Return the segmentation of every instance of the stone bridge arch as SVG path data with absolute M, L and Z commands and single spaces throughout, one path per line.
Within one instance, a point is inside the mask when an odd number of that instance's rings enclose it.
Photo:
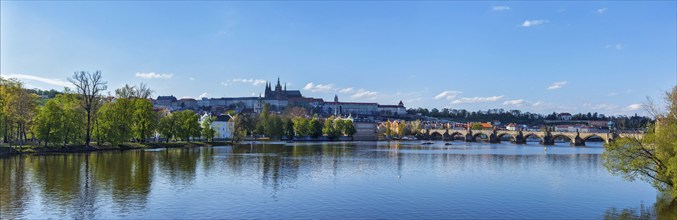
M 499 143 L 505 136 L 509 136 L 511 142 L 515 142 L 516 140 L 516 136 L 514 134 L 510 133 L 498 133 L 497 136 Z

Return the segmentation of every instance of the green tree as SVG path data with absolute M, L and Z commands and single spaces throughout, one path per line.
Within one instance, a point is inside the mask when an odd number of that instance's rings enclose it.
M 350 120 L 340 119 L 339 119 L 334 121 L 334 127 L 337 132 L 339 136 L 347 136 L 346 129 L 346 122 Z
M 54 144 L 59 143 L 62 138 L 61 134 L 63 122 L 63 118 L 64 113 L 62 108 L 56 98 L 50 100 L 46 102 L 45 106 L 41 107 L 36 118 L 36 122 L 34 128 L 35 133 L 38 140 L 44 141 L 44 145 L 46 148 L 50 142 Z
M 211 139 L 213 142 L 213 139 L 216 134 L 216 130 L 213 128 L 212 127 L 213 122 L 217 119 L 216 118 L 215 116 L 208 116 L 202 123 L 202 136 L 208 141 Z
M 325 121 L 322 129 L 322 133 L 328 137 L 328 139 L 333 140 L 337 139 L 340 134 L 340 131 L 336 129 L 334 121 L 337 120 L 332 116 L 324 120 Z
M 483 128 L 482 124 L 480 123 L 472 123 L 471 125 L 471 129 L 474 130 L 482 130 Z
M 168 142 L 177 135 L 178 123 L 177 118 L 174 114 L 170 113 L 165 116 L 160 118 L 159 123 L 158 130 L 160 134 L 166 138 L 166 142 Z
M 145 142 L 145 140 L 153 135 L 156 129 L 157 125 L 155 118 L 156 116 L 153 107 L 152 103 L 146 99 L 136 98 L 133 101 L 133 126 L 134 137 L 141 142 Z
M 232 142 L 239 142 L 244 139 L 247 135 L 248 131 L 251 131 L 248 129 L 252 129 L 252 121 L 254 121 L 253 117 L 247 114 L 238 114 L 233 117 L 233 124 L 234 122 L 232 133 L 233 139 L 232 137 Z
M 353 121 L 349 120 L 345 120 L 345 124 L 343 133 L 348 136 L 353 137 L 356 133 L 356 129 L 354 125 Z
M 177 124 L 176 128 L 176 136 L 181 138 L 182 140 L 190 142 L 192 137 L 199 137 L 201 134 L 201 128 L 199 122 L 199 118 L 196 113 L 191 110 L 184 110 L 176 113 L 175 115 Z
M 671 91 L 666 93 L 666 101 L 668 109 L 667 113 L 661 113 L 651 102 L 647 105 L 649 112 L 655 117 L 656 121 L 655 125 L 649 127 L 648 131 L 644 134 L 642 138 L 636 137 L 625 137 L 617 139 L 606 145 L 606 149 L 603 155 L 604 159 L 604 166 L 613 174 L 621 175 L 625 178 L 631 181 L 638 179 L 650 182 L 656 188 L 660 191 L 671 195 L 673 199 L 677 198 L 677 85 Z
M 301 117 L 295 117 L 293 120 L 293 126 L 295 135 L 299 137 L 309 136 L 310 135 L 310 131 L 309 120 L 305 118 Z
M 289 139 L 293 139 L 294 135 L 294 124 L 292 120 L 290 118 L 284 117 L 283 120 L 283 135 L 284 135 Z
M 311 137 L 316 138 L 322 136 L 322 131 L 323 125 L 321 121 L 316 117 L 314 117 L 309 121 L 310 135 Z
M 281 117 L 277 115 L 272 115 L 267 118 L 265 128 L 266 128 L 265 132 L 266 136 L 268 136 L 274 138 L 278 138 L 282 136 L 284 132 L 283 121 Z
M 134 137 L 133 128 L 133 120 L 129 120 L 129 116 L 134 114 L 133 104 L 131 100 L 124 98 L 120 98 L 112 102 L 105 103 L 102 105 L 97 113 L 94 132 L 94 136 L 98 138 L 98 144 L 102 144 L 104 142 L 108 142 L 115 146 L 127 141 Z
M 27 137 L 27 132 L 32 131 L 31 126 L 33 124 L 37 111 L 38 96 L 32 93 L 28 90 L 24 88 L 23 83 L 15 79 L 9 79 L 7 80 L 0 78 L 0 104 L 1 102 L 0 110 L 3 116 L 3 121 L 4 138 L 5 142 L 9 142 L 11 147 L 12 139 L 16 138 L 20 147 L 23 145 Z

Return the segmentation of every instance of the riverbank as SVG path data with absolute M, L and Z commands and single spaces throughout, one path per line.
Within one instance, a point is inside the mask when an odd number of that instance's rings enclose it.
M 71 145 L 55 147 L 45 147 L 31 143 L 24 145 L 20 148 L 16 146 L 9 147 L 7 143 L 0 143 L 0 156 L 5 155 L 28 154 L 53 153 L 71 153 L 90 152 L 99 151 L 122 150 L 147 149 L 166 148 L 175 148 L 202 147 L 230 145 L 232 142 L 155 142 L 150 143 L 125 143 L 115 146 L 107 144 L 89 146 L 79 145 Z

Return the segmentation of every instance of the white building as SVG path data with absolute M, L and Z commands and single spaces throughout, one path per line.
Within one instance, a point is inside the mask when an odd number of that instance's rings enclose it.
M 216 131 L 214 137 L 212 138 L 219 140 L 223 140 L 232 138 L 233 122 L 233 121 L 229 115 L 220 115 L 222 116 L 217 116 L 215 121 L 212 122 L 211 127 Z M 201 116 L 199 122 L 202 126 L 202 122 L 208 118 L 206 117 L 210 117 L 206 112 L 205 114 Z

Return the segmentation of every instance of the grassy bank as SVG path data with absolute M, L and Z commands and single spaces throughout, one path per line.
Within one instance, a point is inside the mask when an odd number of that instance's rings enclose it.
M 55 146 L 50 146 L 46 147 L 43 145 L 38 145 L 35 143 L 30 143 L 26 144 L 21 147 L 14 145 L 10 148 L 8 143 L 0 143 L 0 155 L 16 154 L 45 153 L 64 153 L 87 152 L 97 151 L 116 150 L 148 149 L 163 148 L 175 148 L 194 147 L 215 146 L 230 145 L 230 142 L 172 142 L 164 143 L 166 142 L 138 143 L 133 143 L 129 142 L 114 146 L 108 143 L 99 145 L 96 143 L 92 143 L 92 146 L 77 145 Z

